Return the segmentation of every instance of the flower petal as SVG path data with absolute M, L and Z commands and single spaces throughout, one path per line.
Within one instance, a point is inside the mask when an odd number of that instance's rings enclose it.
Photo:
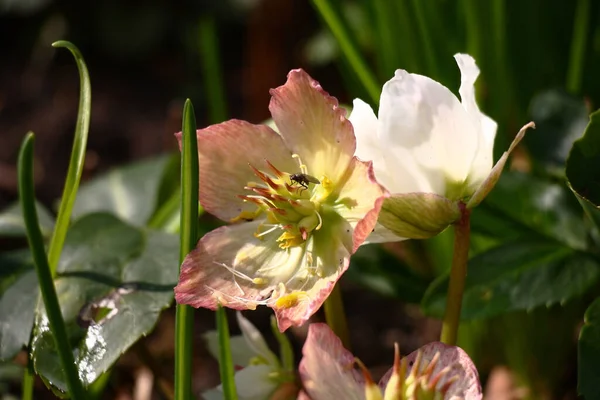
M 239 120 L 230 120 L 197 131 L 199 160 L 199 178 L 201 183 L 199 190 L 199 200 L 205 210 L 223 220 L 227 221 L 239 215 L 243 211 L 254 211 L 257 207 L 251 203 L 246 203 L 237 196 L 245 193 L 244 188 L 249 181 L 256 181 L 257 179 L 249 164 L 263 170 L 266 166 L 265 160 L 268 160 L 279 169 L 285 171 L 293 171 L 299 168 L 279 135 L 271 129 L 264 125 L 255 125 Z M 181 144 L 181 134 L 177 133 L 176 136 Z
M 336 213 L 322 217 L 325 221 L 321 229 L 315 232 L 306 245 L 306 252 L 307 256 L 303 268 L 299 269 L 294 278 L 287 281 L 285 285 L 286 289 L 301 295 L 297 296 L 287 296 L 276 293 L 279 298 L 272 306 L 275 311 L 279 328 L 282 332 L 290 326 L 299 325 L 307 321 L 321 306 L 333 289 L 335 284 L 348 267 L 353 246 L 352 228 L 348 222 Z M 289 303 L 283 299 L 290 299 Z
M 278 383 L 270 378 L 270 374 L 276 370 L 271 366 L 262 364 L 260 365 L 251 365 L 235 373 L 235 381 L 236 389 L 240 395 L 241 399 L 263 400 L 269 398 L 269 395 L 277 389 Z
M 178 285 L 174 288 L 177 303 L 212 309 L 216 309 L 218 303 L 233 309 L 255 309 L 258 304 L 265 304 L 280 282 L 284 282 L 294 275 L 298 265 L 303 262 L 304 252 L 300 246 L 287 251 L 279 248 L 275 239 L 270 236 L 261 241 L 253 236 L 262 220 L 221 227 L 206 234 L 198 243 L 197 248 L 187 255 L 182 265 Z
M 379 112 L 380 130 L 379 134 L 383 144 L 389 150 L 385 151 L 387 166 L 398 173 L 393 186 L 386 187 L 393 193 L 426 192 L 446 195 L 446 181 L 461 184 L 467 179 L 478 145 L 479 126 L 474 126 L 463 106 L 447 88 L 430 78 L 415 74 L 410 74 L 403 70 L 397 70 L 395 76 L 384 85 Z
M 377 223 L 363 244 L 385 243 L 406 240 L 407 238 L 399 236 L 379 223 Z
M 393 171 L 387 164 L 384 156 L 385 150 L 381 148 L 381 142 L 378 135 L 379 125 L 377 118 L 372 109 L 368 104 L 358 98 L 353 101 L 353 108 L 352 112 L 348 118 L 353 125 L 357 143 L 356 148 L 356 155 L 360 160 L 373 162 L 373 168 L 377 181 L 385 187 L 394 187 L 395 180 L 394 175 L 398 171 Z
M 307 338 L 302 350 L 303 356 L 299 366 L 299 372 L 305 390 L 312 400 L 348 399 L 365 400 L 364 387 L 355 379 L 354 368 L 354 356 L 344 348 L 340 340 L 325 323 L 314 323 L 309 326 Z
M 346 111 L 338 105 L 338 101 L 323 90 L 319 83 L 315 81 L 303 70 L 298 69 L 290 71 L 286 84 L 270 91 L 272 96 L 269 108 L 280 133 L 287 145 L 292 151 L 300 156 L 303 162 L 308 168 L 308 173 L 318 178 L 325 175 L 335 183 L 341 177 L 354 154 L 356 143 L 352 126 L 345 117 Z
M 454 57 L 459 67 L 461 74 L 461 85 L 459 91 L 462 103 L 465 109 L 470 116 L 475 126 L 479 127 L 479 140 L 476 155 L 473 160 L 469 177 L 469 184 L 471 193 L 476 189 L 487 176 L 492 167 L 493 161 L 493 148 L 497 127 L 496 122 L 481 112 L 478 107 L 476 102 L 474 85 L 480 71 L 472 57 L 466 54 L 456 54 Z
M 372 163 L 360 161 L 354 156 L 340 185 L 335 208 L 338 213 L 349 222 L 353 229 L 353 246 L 352 253 L 354 253 L 370 233 L 374 230 L 381 207 L 385 198 L 389 197 L 389 193 L 380 185 L 376 182 L 373 170 Z
M 271 351 L 259 330 L 247 319 L 239 312 L 236 313 L 238 323 L 241 330 L 247 346 L 253 350 L 254 354 L 260 356 L 272 367 L 276 367 L 279 365 L 279 361 L 276 355 Z
M 406 356 L 409 365 L 408 374 L 416 358 L 418 350 L 422 352 L 422 365 L 428 364 L 433 358 L 436 353 L 440 352 L 440 358 L 433 372 L 433 377 L 446 367 L 451 367 L 450 372 L 438 382 L 437 388 L 442 387 L 446 382 L 454 376 L 458 376 L 458 380 L 451 385 L 444 398 L 450 400 L 455 399 L 474 400 L 478 400 L 482 399 L 482 391 L 477 370 L 475 366 L 467 354 L 461 348 L 454 346 L 449 346 L 440 342 L 433 342 L 426 345 Z

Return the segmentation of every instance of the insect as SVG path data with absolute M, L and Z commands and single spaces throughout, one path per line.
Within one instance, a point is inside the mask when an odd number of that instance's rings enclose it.
M 321 182 L 316 178 L 310 175 L 303 173 L 296 173 L 290 175 L 290 179 L 292 183 L 296 183 L 303 187 L 304 189 L 308 189 L 308 184 L 311 183 L 316 184 L 320 184 Z

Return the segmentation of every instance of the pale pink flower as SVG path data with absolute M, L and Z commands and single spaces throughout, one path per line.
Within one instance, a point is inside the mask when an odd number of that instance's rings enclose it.
M 178 303 L 215 309 L 218 304 L 240 310 L 266 305 L 274 309 L 280 330 L 303 323 L 319 308 L 349 265 L 349 259 L 373 229 L 383 200 L 388 194 L 374 179 L 371 163 L 359 161 L 354 155 L 356 142 L 352 126 L 345 116 L 345 110 L 301 69 L 289 72 L 286 84 L 271 91 L 270 111 L 279 133 L 264 125 L 254 125 L 240 120 L 231 120 L 198 131 L 200 202 L 207 212 L 233 224 L 219 228 L 205 235 L 184 261 L 175 294 Z

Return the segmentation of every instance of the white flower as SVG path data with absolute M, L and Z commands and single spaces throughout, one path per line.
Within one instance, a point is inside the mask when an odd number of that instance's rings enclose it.
M 293 365 L 283 365 L 278 358 L 270 349 L 258 329 L 238 311 L 237 318 L 239 326 L 242 332 L 242 336 L 232 336 L 230 340 L 233 364 L 236 368 L 235 377 L 236 388 L 239 400 L 262 400 L 267 399 L 283 385 L 293 383 L 294 379 L 292 370 Z M 218 359 L 218 336 L 216 330 L 206 333 L 207 346 L 212 355 Z M 215 388 L 201 394 L 207 400 L 223 400 L 224 396 L 221 384 Z M 280 342 L 288 339 L 276 329 L 273 330 Z
M 457 53 L 455 57 L 461 73 L 460 100 L 446 87 L 427 77 L 397 69 L 394 77 L 385 84 L 381 95 L 379 112 L 377 118 L 369 105 L 359 99 L 354 100 L 353 112 L 349 118 L 354 127 L 357 143 L 356 155 L 363 160 L 372 160 L 377 180 L 394 195 L 384 201 L 379 222 L 398 236 L 416 238 L 430 237 L 438 233 L 459 217 L 458 202 L 468 202 L 480 188 L 485 189 L 468 205 L 468 209 L 478 204 L 493 187 L 505 162 L 506 156 L 497 165 L 499 171 L 491 176 L 493 164 L 493 146 L 497 128 L 497 123 L 481 112 L 476 104 L 474 84 L 480 72 L 472 56 Z M 380 237 L 369 237 L 369 241 L 384 241 L 391 239 L 380 225 L 376 230 Z M 523 135 L 521 131 L 511 148 L 515 146 Z M 490 177 L 489 185 L 482 185 Z

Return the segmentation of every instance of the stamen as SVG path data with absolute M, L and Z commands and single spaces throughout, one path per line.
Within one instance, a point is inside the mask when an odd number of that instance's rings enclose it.
M 259 233 L 256 233 L 253 235 L 257 238 L 259 238 L 268 234 L 274 231 L 280 227 L 277 225 L 273 225 L 271 228 L 263 232 Z
M 204 285 L 205 287 L 213 292 L 213 296 L 215 293 L 220 296 L 228 298 L 241 303 L 249 309 L 255 309 L 257 305 L 267 305 L 269 300 L 270 299 L 260 300 L 253 300 L 244 298 L 239 296 L 235 296 L 230 294 L 225 293 L 210 286 Z M 225 303 L 221 302 L 222 305 L 225 305 Z
M 247 275 L 241 272 L 236 270 L 235 267 L 231 267 L 227 265 L 224 263 L 213 261 L 213 263 L 222 267 L 226 269 L 233 274 L 233 277 L 234 283 L 243 295 L 245 295 L 245 293 L 241 287 L 237 282 L 235 278 L 238 277 L 253 283 L 253 279 L 251 278 Z
M 306 174 L 308 174 L 308 171 L 306 165 L 302 163 L 300 156 L 297 154 L 292 154 L 292 158 L 294 158 L 298 160 L 299 166 L 301 173 Z
M 315 230 L 320 230 L 321 226 L 322 228 L 323 220 L 319 212 L 315 210 L 315 212 L 319 220 L 319 222 L 317 226 L 316 225 Z

